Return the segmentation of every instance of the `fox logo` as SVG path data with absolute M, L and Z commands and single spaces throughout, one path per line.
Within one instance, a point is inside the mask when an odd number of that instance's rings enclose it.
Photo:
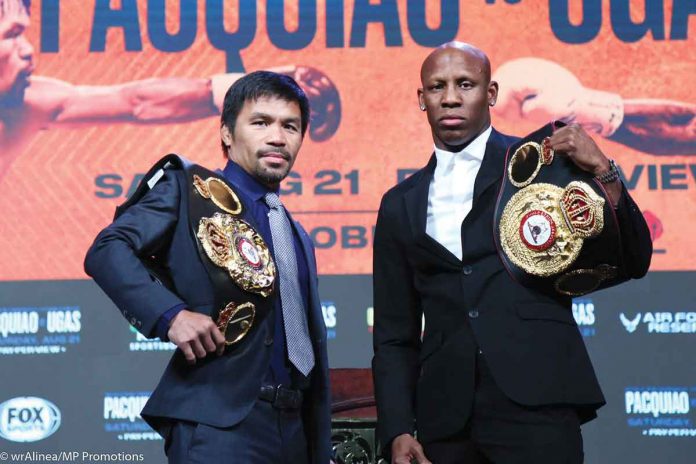
M 627 318 L 623 313 L 620 313 L 620 319 L 625 328 L 629 333 L 634 333 L 637 327 L 640 322 L 641 318 L 641 313 L 639 313 L 632 319 Z

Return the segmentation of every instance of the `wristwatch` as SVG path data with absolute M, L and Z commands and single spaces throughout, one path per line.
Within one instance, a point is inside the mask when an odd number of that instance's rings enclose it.
M 619 179 L 619 172 L 616 164 L 613 159 L 609 159 L 610 169 L 606 172 L 596 176 L 595 177 L 600 183 L 604 184 L 608 184 L 614 182 Z

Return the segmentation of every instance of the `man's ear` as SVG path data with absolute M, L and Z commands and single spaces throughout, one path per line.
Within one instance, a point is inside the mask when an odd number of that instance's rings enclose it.
M 424 98 L 424 93 L 422 88 L 418 88 L 420 89 L 417 89 L 417 93 L 418 97 L 419 107 L 421 111 L 425 111 L 426 108 Z
M 233 139 L 232 135 L 229 129 L 226 125 L 222 124 L 220 129 L 220 133 L 221 139 L 223 143 L 226 147 L 230 147 L 232 145 Z
M 497 101 L 497 99 L 499 88 L 498 84 L 496 81 L 492 81 L 489 83 L 488 92 L 488 102 L 491 107 L 495 105 Z

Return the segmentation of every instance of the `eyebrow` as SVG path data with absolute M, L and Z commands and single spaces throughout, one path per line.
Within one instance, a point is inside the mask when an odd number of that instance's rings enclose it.
M 26 24 L 22 22 L 15 20 L 1 27 L 0 28 L 0 34 L 6 34 L 15 31 L 23 32 L 26 28 Z
M 260 118 L 267 119 L 278 119 L 277 117 L 267 113 L 259 112 L 254 112 L 250 115 L 250 119 Z M 292 116 L 294 117 L 280 118 L 283 122 L 293 122 L 299 124 L 300 120 L 300 118 L 296 117 Z
M 435 82 L 445 82 L 449 80 L 449 77 L 446 77 L 437 75 L 433 75 L 426 79 L 426 82 L 432 83 Z M 476 77 L 472 75 L 464 74 L 463 75 L 459 75 L 454 78 L 455 81 L 460 81 L 464 80 L 475 81 Z

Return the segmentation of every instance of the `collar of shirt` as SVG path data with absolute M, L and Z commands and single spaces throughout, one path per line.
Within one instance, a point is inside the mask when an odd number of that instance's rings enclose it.
M 279 194 L 279 189 L 272 189 L 263 184 L 249 174 L 236 163 L 229 159 L 223 171 L 223 175 L 228 182 L 229 182 L 246 193 L 246 195 L 254 201 L 262 201 L 266 193 L 271 192 Z
M 435 147 L 434 149 L 437 162 L 436 170 L 440 171 L 441 169 L 451 165 L 456 160 L 475 160 L 480 163 L 484 157 L 486 145 L 492 131 L 492 126 L 488 126 L 488 128 L 480 134 L 459 152 L 452 152 Z

